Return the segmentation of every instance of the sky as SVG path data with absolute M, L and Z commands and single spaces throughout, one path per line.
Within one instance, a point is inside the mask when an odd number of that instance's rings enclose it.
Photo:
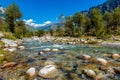
M 95 6 L 99 4 L 101 4 L 107 0 L 0 0 L 0 6 L 1 4 L 4 8 L 9 5 L 13 3 L 14 2 L 18 5 L 20 9 L 23 14 L 23 15 L 22 19 L 27 23 L 25 24 L 29 24 L 36 27 L 41 26 L 45 26 L 47 24 L 53 23 L 57 21 L 57 17 L 61 16 L 59 15 L 64 15 L 66 16 L 75 14 L 75 12 L 79 12 L 83 10 L 87 10 L 91 7 Z

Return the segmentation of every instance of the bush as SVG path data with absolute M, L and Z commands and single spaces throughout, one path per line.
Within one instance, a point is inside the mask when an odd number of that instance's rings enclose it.
M 3 32 L 4 38 L 6 38 L 14 40 L 17 38 L 10 32 Z

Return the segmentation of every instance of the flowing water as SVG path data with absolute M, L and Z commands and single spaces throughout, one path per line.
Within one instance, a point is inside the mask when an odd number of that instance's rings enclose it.
M 84 60 L 79 58 L 80 55 L 85 54 L 90 55 L 94 58 L 103 58 L 110 62 L 117 63 L 118 63 L 119 65 L 120 61 L 118 61 L 114 60 L 110 57 L 112 53 L 116 53 L 120 54 L 120 48 L 118 47 L 105 47 L 97 45 L 93 45 L 81 44 L 77 45 L 79 44 L 74 45 L 68 44 L 64 44 L 52 42 L 41 42 L 33 40 L 24 40 L 22 44 L 20 44 L 26 47 L 26 49 L 24 50 L 20 50 L 16 51 L 19 52 L 26 60 L 27 69 L 31 67 L 33 67 L 37 68 L 38 71 L 43 67 L 42 62 L 43 64 L 46 60 L 50 60 L 56 63 L 56 64 L 58 67 L 61 63 L 62 67 L 59 68 L 59 72 L 60 76 L 62 73 L 62 80 L 73 80 L 71 76 L 70 77 L 71 73 L 77 74 L 76 75 L 78 80 L 80 79 L 85 80 L 93 80 L 90 78 L 88 78 L 83 75 L 80 68 L 81 67 L 85 68 L 84 67 L 85 64 L 90 64 L 90 63 Z M 59 51 L 57 52 L 44 52 L 44 54 L 39 55 L 38 52 L 46 48 L 55 49 L 59 49 Z M 120 74 L 117 74 L 113 76 L 114 77 L 109 76 L 103 80 L 120 80 Z M 104 74 L 108 74 L 106 72 L 102 71 L 98 71 Z M 42 79 L 37 76 L 38 80 L 42 80 Z M 74 79 L 75 80 L 76 78 Z

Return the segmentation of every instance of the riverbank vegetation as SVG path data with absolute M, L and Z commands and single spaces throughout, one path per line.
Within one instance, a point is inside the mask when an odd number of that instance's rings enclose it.
M 68 36 L 73 37 L 88 36 L 94 36 L 98 38 L 106 38 L 112 35 L 120 35 L 120 13 L 119 15 L 120 11 L 120 7 L 118 7 L 113 11 L 109 12 L 107 11 L 103 14 L 102 14 L 100 9 L 95 8 L 90 11 L 87 15 L 79 12 L 76 13 L 72 16 L 68 16 L 67 15 L 66 20 L 64 24 L 64 29 L 58 28 L 56 31 L 50 30 L 51 35 L 53 35 L 53 34 L 57 36 Z

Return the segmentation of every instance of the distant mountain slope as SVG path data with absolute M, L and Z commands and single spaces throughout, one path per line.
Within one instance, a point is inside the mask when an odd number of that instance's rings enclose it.
M 32 27 L 33 26 L 26 25 L 26 30 L 28 31 L 30 31 L 33 32 L 38 30 Z
M 104 13 L 106 11 L 113 11 L 115 8 L 120 7 L 120 0 L 108 0 L 102 4 L 99 5 L 94 7 L 90 8 L 90 10 L 94 8 L 98 8 L 101 9 L 102 13 Z

